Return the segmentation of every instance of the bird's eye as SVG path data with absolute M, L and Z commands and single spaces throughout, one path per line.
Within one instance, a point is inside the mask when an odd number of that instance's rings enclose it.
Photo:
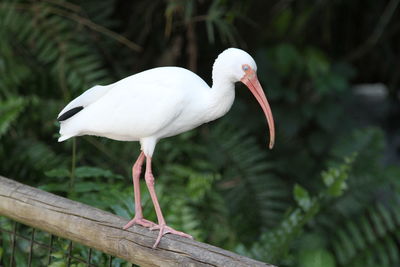
M 249 66 L 247 65 L 243 65 L 242 68 L 244 71 L 248 71 L 249 70 Z

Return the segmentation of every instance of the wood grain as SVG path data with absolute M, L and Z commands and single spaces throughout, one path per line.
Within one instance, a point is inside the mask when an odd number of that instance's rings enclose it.
M 27 225 L 34 227 L 61 237 L 66 238 L 142 266 L 272 266 L 210 245 L 181 237 L 168 235 L 164 236 L 156 249 L 151 248 L 158 234 L 140 226 L 134 226 L 127 230 L 123 230 L 122 226 L 126 224 L 128 220 L 96 208 L 37 189 L 0 176 L 0 214 Z

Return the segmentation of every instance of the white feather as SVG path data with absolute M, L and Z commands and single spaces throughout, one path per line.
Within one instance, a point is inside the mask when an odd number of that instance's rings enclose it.
M 96 101 L 101 97 L 108 92 L 111 87 L 112 86 L 105 86 L 97 85 L 87 90 L 78 97 L 71 101 L 68 105 L 64 107 L 58 115 L 57 118 L 58 118 L 64 113 L 69 110 L 79 106 L 86 107 L 92 103 Z
M 230 109 L 234 99 L 234 82 L 239 81 L 243 73 L 241 67 L 243 63 L 255 65 L 254 60 L 244 51 L 237 49 L 227 49 L 219 56 L 214 65 L 213 72 L 213 88 L 209 87 L 199 76 L 188 70 L 176 67 L 164 67 L 151 69 L 128 77 L 108 86 L 96 86 L 90 89 L 72 101 L 61 111 L 59 115 L 75 107 L 84 106 L 82 110 L 66 120 L 60 122 L 60 142 L 72 137 L 82 135 L 95 135 L 123 141 L 140 141 L 146 155 L 151 156 L 157 141 L 161 138 L 175 135 L 194 128 L 204 123 L 220 117 Z

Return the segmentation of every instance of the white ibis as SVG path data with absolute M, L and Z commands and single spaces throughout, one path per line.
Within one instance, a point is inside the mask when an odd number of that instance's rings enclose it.
M 135 217 L 122 228 L 127 229 L 136 223 L 152 230 L 158 229 L 159 233 L 153 248 L 157 246 L 163 235 L 168 233 L 191 238 L 188 234 L 174 230 L 166 224 L 154 188 L 154 179 L 151 166 L 153 153 L 157 142 L 162 138 L 176 135 L 194 128 L 202 124 L 216 119 L 227 113 L 231 107 L 235 98 L 234 83 L 240 81 L 245 84 L 257 100 L 264 112 L 269 126 L 270 134 L 269 148 L 273 148 L 275 135 L 273 117 L 267 100 L 256 74 L 257 66 L 252 57 L 244 51 L 236 48 L 229 48 L 221 53 L 215 61 L 212 73 L 213 84 L 211 88 L 196 74 L 186 69 L 177 67 L 162 67 L 150 69 L 128 77 L 107 86 L 94 86 L 72 101 L 57 115 L 60 122 L 60 142 L 75 136 L 88 135 L 100 136 L 122 141 L 139 141 L 141 145 L 141 152 L 132 169 L 135 203 Z M 158 225 L 143 218 L 140 196 L 139 180 L 144 159 L 146 160 L 145 180 L 157 215 Z

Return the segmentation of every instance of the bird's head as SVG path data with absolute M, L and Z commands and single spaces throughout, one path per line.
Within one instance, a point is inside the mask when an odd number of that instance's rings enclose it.
M 246 52 L 240 49 L 234 48 L 229 48 L 222 52 L 215 61 L 213 68 L 213 80 L 215 80 L 216 76 L 222 76 L 232 82 L 241 82 L 246 85 L 257 100 L 263 110 L 267 120 L 270 132 L 270 139 L 269 148 L 272 149 L 275 141 L 275 131 L 274 122 L 271 110 L 265 94 L 257 77 L 257 66 L 253 58 Z

